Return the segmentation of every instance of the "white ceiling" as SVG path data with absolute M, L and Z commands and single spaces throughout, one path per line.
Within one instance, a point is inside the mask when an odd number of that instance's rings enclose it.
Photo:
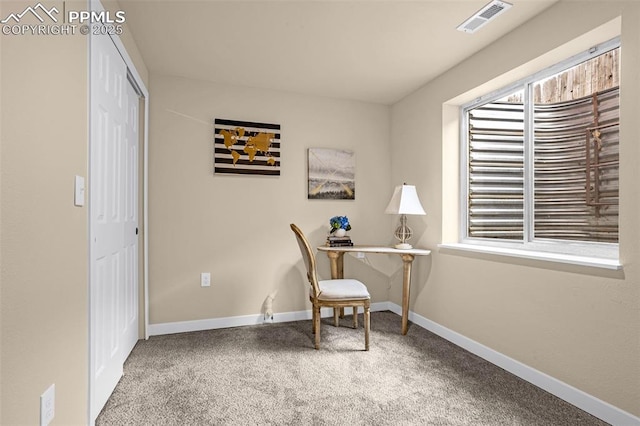
M 120 8 L 126 12 L 126 21 L 150 72 L 159 74 L 180 76 L 220 83 L 387 104 L 392 104 L 552 5 L 558 0 L 511 0 L 513 7 L 473 34 L 457 31 L 456 27 L 490 0 L 421 0 L 405 1 L 393 0 L 259 1 L 175 0 L 171 1 L 119 0 Z

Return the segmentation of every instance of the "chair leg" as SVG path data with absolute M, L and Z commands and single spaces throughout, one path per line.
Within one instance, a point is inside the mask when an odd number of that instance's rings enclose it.
M 367 304 L 364 308 L 364 317 L 365 339 L 365 351 L 369 351 L 369 342 L 370 320 L 370 308 Z
M 358 308 L 357 306 L 353 306 L 352 308 L 353 314 L 353 325 L 354 329 L 357 329 L 358 327 Z
M 315 334 L 316 330 L 315 331 L 316 313 L 315 306 L 312 306 L 312 333 Z
M 340 308 L 335 308 L 333 309 L 334 313 L 334 323 L 335 327 L 339 327 L 339 326 Z
M 315 316 L 314 320 L 315 342 L 315 348 L 316 350 L 320 348 L 320 306 L 314 306 L 314 310 Z

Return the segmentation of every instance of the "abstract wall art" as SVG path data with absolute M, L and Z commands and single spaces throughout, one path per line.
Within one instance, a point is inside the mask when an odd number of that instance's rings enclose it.
M 308 151 L 308 199 L 338 199 L 355 200 L 355 156 L 353 151 L 340 149 L 310 148 Z

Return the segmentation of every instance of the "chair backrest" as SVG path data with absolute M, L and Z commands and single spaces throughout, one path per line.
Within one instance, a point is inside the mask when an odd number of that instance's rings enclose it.
M 312 288 L 314 300 L 318 296 L 319 292 L 316 271 L 316 263 L 313 251 L 308 241 L 301 230 L 294 224 L 289 224 L 296 237 L 307 271 L 307 277 Z

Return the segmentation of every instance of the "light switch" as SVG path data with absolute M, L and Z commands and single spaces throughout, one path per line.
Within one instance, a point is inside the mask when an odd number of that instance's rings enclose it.
M 84 206 L 85 198 L 85 181 L 84 177 L 80 176 L 75 176 L 74 200 L 74 206 Z

